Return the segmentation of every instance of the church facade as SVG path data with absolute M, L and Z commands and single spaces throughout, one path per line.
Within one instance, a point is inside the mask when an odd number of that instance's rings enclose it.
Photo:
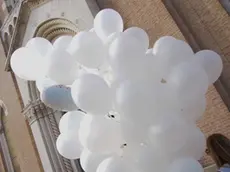
M 2 43 L 0 50 L 1 55 L 0 60 L 0 171 L 7 172 L 82 172 L 78 161 L 71 161 L 64 158 L 59 155 L 55 147 L 55 143 L 56 139 L 59 134 L 58 123 L 62 114 L 47 107 L 41 102 L 39 94 L 34 82 L 28 81 L 24 81 L 14 75 L 10 67 L 10 58 L 12 53 L 18 48 L 25 45 L 28 40 L 37 36 L 46 38 L 52 42 L 58 37 L 62 35 L 73 35 L 78 33 L 79 31 L 92 28 L 93 24 L 93 18 L 100 9 L 107 8 L 112 8 L 120 12 L 125 21 L 125 26 L 138 26 L 146 30 L 150 37 L 152 43 L 161 36 L 167 35 L 171 35 L 177 38 L 185 40 L 191 45 L 194 51 L 198 51 L 202 49 L 212 49 L 221 55 L 224 63 L 224 70 L 221 77 L 214 85 L 210 87 L 207 96 L 207 108 L 204 117 L 197 123 L 206 136 L 218 132 L 230 137 L 230 66 L 229 62 L 230 58 L 230 0 L 172 0 L 115 0 L 0 0 L 1 39 Z M 205 155 L 201 162 L 207 171 L 215 170 L 212 160 Z

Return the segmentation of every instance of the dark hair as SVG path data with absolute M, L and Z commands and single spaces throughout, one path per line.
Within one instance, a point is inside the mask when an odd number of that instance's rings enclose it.
M 207 152 L 212 158 L 215 162 L 216 164 L 219 168 L 223 166 L 225 164 L 230 164 L 230 140 L 228 138 L 221 134 L 213 134 L 209 136 L 207 140 Z

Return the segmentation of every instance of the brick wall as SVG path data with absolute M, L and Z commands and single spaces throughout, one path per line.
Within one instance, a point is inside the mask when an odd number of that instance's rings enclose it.
M 181 39 L 184 39 L 182 34 L 179 30 L 177 26 L 161 1 L 162 0 L 144 0 L 146 1 L 140 0 L 97 0 L 98 3 L 100 8 L 112 8 L 118 11 L 122 16 L 127 27 L 133 26 L 137 26 L 142 28 L 146 30 L 150 37 L 150 43 L 154 43 L 160 36 L 165 35 L 171 35 Z
M 223 59 L 224 63 L 229 62 L 224 58 L 230 55 L 230 45 L 230 22 L 229 16 L 227 16 L 225 12 L 218 2 L 218 0 L 191 0 L 187 1 L 183 0 L 175 0 L 178 9 L 183 11 L 182 17 L 185 17 L 188 21 L 189 25 L 193 28 L 197 38 L 202 46 L 212 49 L 225 56 Z M 161 36 L 166 35 L 171 35 L 181 39 L 185 39 L 161 0 L 141 0 L 96 0 L 101 8 L 112 8 L 120 12 L 120 13 L 124 19 L 126 27 L 134 26 L 138 26 L 146 30 L 150 37 L 151 43 Z M 230 114 L 228 110 L 214 86 L 211 86 L 207 94 L 207 109 L 202 119 L 198 123 L 198 125 L 205 134 L 207 136 L 213 133 L 221 132 L 222 133 L 230 138 Z M 205 156 L 202 159 L 203 166 L 207 166 L 214 164 L 210 157 Z M 230 71 L 229 76 L 230 78 Z

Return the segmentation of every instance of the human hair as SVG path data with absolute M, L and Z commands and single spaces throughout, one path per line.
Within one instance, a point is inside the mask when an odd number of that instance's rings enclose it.
M 221 134 L 211 134 L 207 139 L 207 151 L 208 155 L 210 155 L 215 162 L 218 167 L 220 168 L 221 167 L 225 164 L 230 164 L 230 140 L 228 138 Z

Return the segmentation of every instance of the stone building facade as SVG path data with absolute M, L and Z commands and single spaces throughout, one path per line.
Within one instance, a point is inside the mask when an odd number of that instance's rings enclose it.
M 90 29 L 93 23 L 93 18 L 99 9 L 108 8 L 113 8 L 120 12 L 125 22 L 125 26 L 138 26 L 145 29 L 148 33 L 150 37 L 151 43 L 163 35 L 171 35 L 184 40 L 188 41 L 192 48 L 196 51 L 203 49 L 211 49 L 221 54 L 224 64 L 224 70 L 222 76 L 214 85 L 210 87 L 207 96 L 207 109 L 205 115 L 198 123 L 206 136 L 218 132 L 222 133 L 230 138 L 230 101 L 229 97 L 230 91 L 230 33 L 229 0 L 140 0 L 23 0 L 19 0 L 14 5 L 8 16 L 4 19 L 1 30 L 1 38 L 4 46 L 0 48 L 1 55 L 0 62 L 0 103 L 1 111 L 0 116 L 3 122 L 0 126 L 0 143 L 1 158 L 0 159 L 0 171 L 3 165 L 6 172 L 38 172 L 42 171 L 49 172 L 67 172 L 80 171 L 78 162 L 70 161 L 58 155 L 55 146 L 55 141 L 59 133 L 58 128 L 58 122 L 62 114 L 47 107 L 39 100 L 39 93 L 36 88 L 34 82 L 26 82 L 16 77 L 12 72 L 10 68 L 10 58 L 13 51 L 18 48 L 26 44 L 29 39 L 35 36 L 45 37 L 51 41 L 61 35 L 69 34 L 71 35 L 76 34 L 79 30 Z M 205 156 L 201 161 L 207 172 L 215 169 L 212 161 L 209 157 Z M 2 151 L 3 146 L 8 151 Z M 5 130 L 1 130 L 2 125 Z

